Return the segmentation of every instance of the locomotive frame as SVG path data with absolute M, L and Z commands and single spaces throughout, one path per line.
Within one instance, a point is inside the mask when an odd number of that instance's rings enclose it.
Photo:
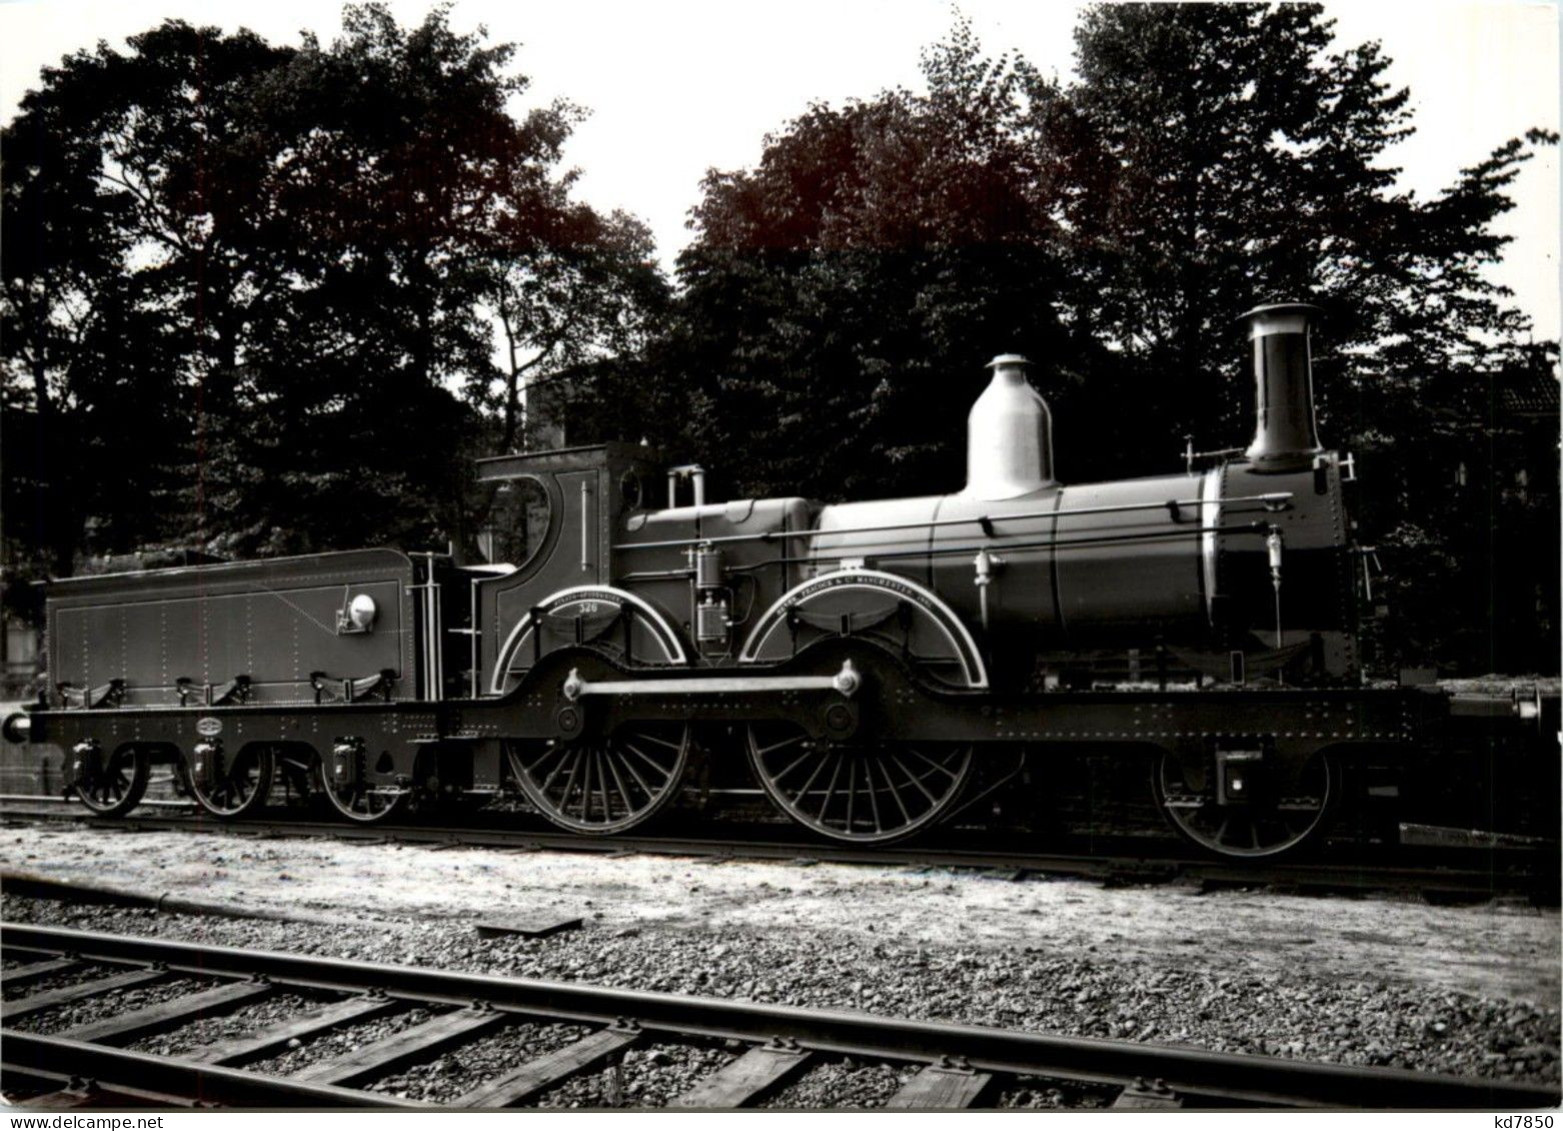
M 1353 462 L 1319 445 L 1313 428 L 1307 306 L 1285 303 L 1245 315 L 1254 345 L 1258 426 L 1250 448 L 1180 476 L 1063 488 L 1052 476 L 1050 416 L 1013 354 L 994 359 L 995 379 L 972 412 L 967 490 L 939 498 L 821 507 L 798 498 L 707 504 L 700 468 L 672 468 L 665 509 L 644 505 L 663 466 L 647 449 L 614 443 L 479 461 L 479 477 L 502 487 L 528 482 L 546 499 L 550 519 L 535 551 L 515 568 L 458 565 L 447 556 L 380 550 L 54 582 L 48 606 L 55 693 L 4 724 L 8 736 L 67 750 L 65 791 L 106 817 L 134 809 L 157 762 L 173 764 L 179 787 L 220 819 L 256 812 L 279 781 L 292 794 L 323 793 L 348 820 L 385 821 L 411 803 L 482 801 L 511 788 L 560 828 L 607 836 L 648 822 L 681 794 L 697 747 L 722 758 L 704 728 L 745 728 L 749 774 L 777 809 L 819 835 L 866 845 L 899 840 L 938 823 L 1034 760 L 1089 747 L 1149 758 L 1153 799 L 1176 831 L 1226 857 L 1274 856 L 1316 842 L 1342 794 L 1342 769 L 1365 755 L 1414 759 L 1471 725 L 1483 733 L 1541 719 L 1540 697 L 1476 697 L 1363 683 L 1356 646 L 1357 555 L 1344 500 Z M 1106 683 L 1089 678 L 1100 653 L 1126 659 L 1131 680 Z M 685 481 L 695 500 L 677 505 Z

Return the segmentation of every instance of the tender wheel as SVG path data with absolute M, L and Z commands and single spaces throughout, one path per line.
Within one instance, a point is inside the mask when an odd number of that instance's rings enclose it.
M 568 830 L 589 835 L 612 835 L 638 826 L 659 812 L 678 792 L 690 750 L 690 729 L 685 723 L 642 723 L 626 725 L 607 737 L 550 744 L 513 744 L 507 749 L 511 769 L 524 794 L 552 823 Z
M 1220 804 L 1216 779 L 1217 770 L 1209 758 L 1193 763 L 1164 751 L 1152 775 L 1156 799 L 1167 819 L 1180 834 L 1207 850 L 1227 857 L 1263 857 L 1298 851 L 1317 838 L 1329 822 L 1340 789 L 1341 769 L 1332 755 L 1321 752 L 1310 757 L 1289 773 L 1277 773 L 1266 789 L 1241 802 Z
M 271 748 L 261 744 L 248 744 L 231 757 L 220 750 L 216 753 L 193 755 L 198 759 L 204 756 L 216 760 L 213 766 L 190 767 L 185 779 L 190 792 L 204 810 L 221 819 L 233 819 L 253 813 L 265 805 L 269 796 L 275 772 L 275 758 Z
M 145 750 L 131 746 L 123 746 L 104 759 L 101 766 L 84 779 L 78 779 L 74 787 L 78 798 L 90 809 L 101 816 L 120 816 L 132 810 L 141 800 L 146 790 L 150 776 L 151 758 Z
M 319 776 L 325 795 L 340 814 L 352 821 L 364 824 L 383 822 L 402 812 L 408 804 L 410 793 L 406 789 L 385 785 L 366 779 L 362 750 L 355 754 L 350 749 L 343 752 L 333 751 L 332 760 L 319 766 Z
M 778 721 L 753 724 L 748 729 L 749 757 L 757 778 L 774 803 L 797 822 L 831 839 L 850 843 L 883 844 L 910 836 L 946 816 L 961 795 L 974 766 L 970 745 L 853 742 L 849 744 L 813 740 L 796 724 Z
M 393 788 L 380 787 L 369 783 L 360 783 L 343 788 L 328 782 L 324 791 L 334 808 L 343 816 L 358 823 L 371 823 L 384 821 L 401 812 L 406 806 L 408 795 L 406 791 Z

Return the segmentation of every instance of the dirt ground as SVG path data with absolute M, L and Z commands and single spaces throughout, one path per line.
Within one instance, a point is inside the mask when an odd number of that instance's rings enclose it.
M 1110 887 L 1089 880 L 1032 878 L 1014 882 L 974 874 L 854 865 L 780 863 L 344 843 L 44 826 L 9 826 L 0 831 L 0 866 L 39 875 L 191 900 L 354 920 L 407 917 L 469 920 L 520 912 L 583 916 L 599 927 L 692 932 L 725 927 L 832 935 L 945 949 L 1019 950 L 1095 957 L 1191 972 L 1287 975 L 1324 979 L 1371 979 L 1557 1007 L 1560 991 L 1559 912 L 1503 903 L 1466 907 L 1431 907 L 1414 898 L 1293 896 L 1261 890 L 1209 892 L 1178 886 Z

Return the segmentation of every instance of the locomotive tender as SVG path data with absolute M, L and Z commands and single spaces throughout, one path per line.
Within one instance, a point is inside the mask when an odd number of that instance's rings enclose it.
M 683 791 L 696 749 L 729 780 L 736 757 L 725 735 L 742 734 L 753 779 L 778 810 L 819 834 L 848 843 L 887 843 L 929 827 L 1032 764 L 1087 748 L 1149 758 L 1154 798 L 1173 827 L 1205 848 L 1231 856 L 1268 856 L 1302 846 L 1325 827 L 1350 760 L 1392 748 L 1410 760 L 1460 714 L 1535 715 L 1534 702 L 1467 702 L 1424 689 L 1367 687 L 1357 649 L 1358 555 L 1345 502 L 1352 462 L 1318 443 L 1312 401 L 1308 305 L 1283 303 L 1249 312 L 1259 419 L 1249 447 L 1189 457 L 1178 475 L 1069 486 L 1054 479 L 1050 414 L 1015 355 L 1001 355 L 969 419 L 967 485 L 951 495 L 822 506 L 800 498 L 707 502 L 699 467 L 662 468 L 648 449 L 615 443 L 485 459 L 479 475 L 502 491 L 526 484 L 547 501 L 547 526 L 529 558 L 513 566 L 464 566 L 443 555 L 371 550 L 55 581 L 47 605 L 52 694 L 6 723 L 7 734 L 66 750 L 66 790 L 101 815 L 122 815 L 141 801 L 153 763 L 172 763 L 178 785 L 218 818 L 253 813 L 279 785 L 298 795 L 321 791 L 346 818 L 369 823 L 438 799 L 485 800 L 513 788 L 554 825 L 585 834 L 614 834 L 643 824 Z M 666 474 L 667 506 L 649 505 Z

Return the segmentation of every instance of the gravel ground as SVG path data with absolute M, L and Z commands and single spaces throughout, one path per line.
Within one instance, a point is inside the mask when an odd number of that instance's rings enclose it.
M 1002 881 L 975 875 L 891 867 L 694 860 L 657 855 L 608 859 L 594 853 L 524 852 L 427 847 L 145 832 L 126 837 L 109 826 L 62 827 L 53 825 L 8 828 L 0 844 L 0 863 L 55 877 L 317 918 L 461 920 L 513 912 L 581 918 L 606 929 L 701 935 L 729 931 L 820 940 L 820 948 L 862 953 L 882 941 L 939 951 L 1021 952 L 1024 948 L 1226 978 L 1238 975 L 1301 977 L 1331 983 L 1364 978 L 1555 1007 L 1563 990 L 1558 913 L 1521 906 L 1430 907 L 1413 898 L 1288 896 L 1261 889 L 1211 892 L 1173 886 L 1111 887 L 1077 879 Z
M 98 965 L 89 965 L 75 971 L 63 971 L 21 984 L 4 986 L 2 1000 L 9 1001 L 108 977 L 115 973 L 124 972 L 124 968 L 114 968 Z
M 620 1067 L 570 1079 L 535 1098 L 534 1105 L 543 1108 L 660 1107 L 691 1089 L 701 1078 L 717 1071 L 735 1057 L 733 1053 L 714 1048 L 661 1043 L 626 1050 Z
M 917 1072 L 917 1066 L 867 1063 L 851 1059 L 843 1059 L 823 1063 L 806 1071 L 797 1079 L 764 1101 L 760 1106 L 768 1108 L 811 1108 L 826 1107 L 850 1109 L 879 1108 Z
M 1110 1107 L 1116 1096 L 1106 1089 L 1094 1090 L 1075 1083 L 1036 1077 L 1018 1077 L 1010 1085 L 999 1090 L 993 1104 L 1000 1108 L 1040 1109 L 1102 1109 Z
M 168 1056 L 176 1055 L 243 1036 L 251 1036 L 267 1028 L 320 1007 L 321 1001 L 291 993 L 280 993 L 241 1007 L 233 1012 L 217 1017 L 203 1017 L 169 1032 L 141 1038 L 127 1046 L 132 1050 Z
M 74 1027 L 158 1004 L 212 987 L 217 982 L 207 979 L 180 978 L 64 1003 L 41 1012 L 18 1018 L 7 1024 L 19 1030 L 47 1034 L 55 1034 Z
M 485 941 L 464 922 L 367 922 L 338 926 L 177 916 L 4 897 L 2 910 L 7 921 L 36 921 L 129 934 L 162 934 L 196 940 L 517 976 L 547 978 L 797 1005 L 857 1009 L 880 1014 L 1204 1047 L 1213 1049 L 1540 1081 L 1558 1080 L 1559 1013 L 1556 1007 L 1360 979 L 1321 982 L 1303 977 L 1235 972 L 1230 978 L 1168 966 L 1152 970 L 1102 954 L 1063 956 L 1033 948 L 1014 953 L 934 949 L 884 942 L 861 948 L 816 938 L 787 938 L 733 929 L 698 934 L 589 928 L 539 941 L 505 937 Z M 409 1013 L 397 1019 L 354 1028 L 257 1067 L 290 1070 L 415 1022 Z M 439 1100 L 477 1085 L 476 1072 L 450 1072 L 450 1083 L 421 1090 Z M 646 1105 L 662 1098 L 662 1086 L 649 1079 L 643 1090 L 626 1067 L 625 1097 Z M 463 1049 L 447 1065 L 466 1064 Z
M 1081 880 L 1002 882 L 981 876 L 866 866 L 696 862 L 673 858 L 455 849 L 147 833 L 132 838 L 54 827 L 7 829 L 0 861 L 63 878 L 272 910 L 301 910 L 335 922 L 283 923 L 63 904 L 4 896 L 4 919 L 493 974 L 561 980 L 1242 1052 L 1548 1082 L 1559 1080 L 1559 921 L 1557 912 L 1513 904 L 1435 909 L 1412 899 L 1354 899 L 1162 887 L 1108 887 Z M 730 1049 L 647 1046 L 630 1050 L 617 1074 L 604 1070 L 566 1083 L 536 1101 L 551 1106 L 658 1106 L 734 1055 Z M 561 1026 L 514 1026 L 377 1082 L 376 1089 L 440 1103 L 581 1034 Z M 864 1107 L 882 1103 L 904 1070 L 839 1064 L 816 1067 L 772 1102 Z M 475 923 L 513 913 L 584 917 L 585 928 L 539 940 L 478 937 Z M 1035 1108 L 1092 1106 L 1101 1096 L 1046 1080 L 1009 1084 L 996 1103 Z M 309 1043 L 277 1061 L 295 1067 L 414 1023 L 407 1014 Z
M 320 1062 L 354 1051 L 414 1026 L 423 1024 L 444 1011 L 421 1008 L 413 1008 L 345 1027 L 331 1030 L 300 1043 L 283 1053 L 244 1065 L 246 1069 L 265 1075 L 289 1076 Z
M 590 1031 L 581 1026 L 518 1023 L 505 1026 L 503 1030 L 468 1043 L 439 1057 L 429 1066 L 416 1068 L 385 1077 L 368 1085 L 369 1090 L 397 1095 L 424 1102 L 446 1103 L 512 1070 L 517 1066 L 582 1038 Z

